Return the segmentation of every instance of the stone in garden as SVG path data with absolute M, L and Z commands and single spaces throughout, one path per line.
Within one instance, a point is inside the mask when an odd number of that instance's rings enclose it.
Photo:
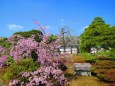
M 91 76 L 91 66 L 93 66 L 89 63 L 74 63 L 75 76 L 76 75 L 81 76 L 85 75 L 86 76 Z

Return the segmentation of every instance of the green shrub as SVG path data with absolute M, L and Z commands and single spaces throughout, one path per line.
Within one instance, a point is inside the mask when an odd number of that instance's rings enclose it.
M 105 80 L 107 81 L 114 82 L 115 80 L 115 69 L 110 69 L 112 70 L 107 70 L 105 74 Z
M 6 60 L 6 65 L 10 65 L 9 66 L 15 63 L 14 62 L 14 61 L 12 57 L 8 57 L 7 62 Z
M 112 49 L 106 50 L 105 50 L 101 52 L 96 53 L 97 58 L 100 60 L 110 60 L 115 61 L 115 49 L 113 47 Z
M 106 60 L 101 60 L 103 61 L 96 62 L 94 66 L 94 68 L 99 69 L 115 69 L 115 62 L 114 61 Z
M 76 78 L 75 74 L 67 73 L 64 74 L 64 75 L 67 79 L 72 80 L 70 79 L 75 79 Z
M 11 44 L 12 43 L 6 42 L 4 44 L 5 49 L 6 48 L 10 48 Z
M 33 61 L 37 61 L 38 59 L 38 54 L 34 51 L 31 52 L 31 56 L 33 60 Z
M 105 51 L 98 52 L 97 51 L 96 56 L 99 56 L 108 57 L 108 56 L 110 52 L 109 50 L 103 50 Z
M 81 53 L 86 62 L 93 63 L 94 63 L 98 60 L 95 55 L 93 55 L 89 53 Z
M 10 52 L 8 50 L 4 52 L 5 55 L 9 55 Z
M 15 79 L 15 78 L 19 78 L 19 76 L 20 72 L 25 71 L 23 72 L 28 71 L 33 71 L 37 69 L 38 69 L 39 65 L 39 63 L 32 60 L 33 59 L 27 58 L 25 59 L 24 59 L 16 63 L 14 63 L 11 65 L 10 66 L 9 68 L 8 66 L 6 73 L 5 73 L 3 78 L 6 80 Z M 13 60 L 9 58 L 10 62 L 11 61 Z
M 58 37 L 52 34 L 51 34 L 47 42 L 47 43 L 51 43 L 51 42 L 56 40 L 57 38 L 58 40 Z
M 109 57 L 101 56 L 97 56 L 97 59 L 100 60 L 108 60 L 115 61 L 115 57 Z
M 12 35 L 21 35 L 23 37 L 28 38 L 32 36 L 33 35 L 35 35 L 35 39 L 38 43 L 39 42 L 43 39 L 40 38 L 40 35 L 43 35 L 41 31 L 39 30 L 37 30 L 33 29 L 33 30 L 22 32 L 17 32 Z
M 97 77 L 102 81 L 104 81 L 104 75 L 102 74 L 97 74 Z
M 107 60 L 107 58 L 105 56 L 101 55 L 97 55 L 97 59 L 100 60 Z
M 109 75 L 111 73 L 112 74 L 112 73 L 115 73 L 114 69 L 115 70 L 115 62 L 114 61 L 110 61 L 110 60 L 102 60 L 102 61 L 97 62 L 93 65 L 92 70 L 95 73 L 97 74 L 97 76 L 100 80 L 104 80 L 104 81 L 106 80 L 106 81 L 109 81 L 112 80 L 110 78 L 113 75 Z M 113 76 L 114 76 L 114 75 Z M 110 80 L 109 79 L 110 79 Z
M 100 52 L 99 52 L 94 55 L 93 55 L 89 53 L 81 53 L 84 58 L 86 61 L 86 62 L 93 63 L 94 63 L 101 60 L 108 60 L 115 61 L 115 50 L 113 49 L 109 49 L 111 50 L 107 50 Z
M 2 46 L 7 39 L 8 38 L 1 38 L 0 41 L 0 46 Z
M 115 48 L 113 48 L 112 50 L 111 48 L 109 55 L 110 57 L 114 57 L 115 59 Z M 114 59 L 114 61 L 115 61 L 115 60 Z

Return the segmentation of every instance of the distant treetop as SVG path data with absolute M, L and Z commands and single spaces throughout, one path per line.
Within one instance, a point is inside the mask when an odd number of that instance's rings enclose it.
M 37 30 L 33 29 L 33 30 L 22 32 L 17 32 L 12 35 L 20 35 L 26 38 L 28 38 L 32 36 L 33 35 L 35 35 L 35 39 L 38 43 L 39 42 L 41 41 L 40 36 L 41 35 L 43 35 L 41 31 L 39 30 Z

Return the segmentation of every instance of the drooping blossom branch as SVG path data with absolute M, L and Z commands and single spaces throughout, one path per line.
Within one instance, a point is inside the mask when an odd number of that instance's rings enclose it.
M 26 39 L 22 37 L 16 38 L 19 40 L 10 39 L 10 43 L 13 45 L 10 48 L 10 53 L 9 55 L 16 61 L 20 61 L 20 59 L 21 59 L 29 57 L 31 58 L 31 52 L 34 51 L 38 56 L 38 61 L 41 63 L 40 68 L 37 70 L 33 72 L 23 72 L 23 70 L 20 74 L 20 77 L 26 79 L 26 81 L 15 79 L 11 80 L 9 84 L 9 86 L 15 86 L 19 85 L 26 86 L 57 86 L 55 85 L 62 86 L 66 86 L 67 84 L 67 80 L 64 76 L 63 72 L 60 67 L 61 64 L 65 65 L 67 61 L 68 62 L 72 60 L 71 59 L 69 55 L 65 54 L 63 54 L 63 55 L 58 52 L 59 47 L 61 46 L 59 41 L 60 41 L 59 36 L 58 39 L 49 43 L 48 44 L 48 40 L 50 36 L 50 34 L 47 34 L 45 31 L 45 27 L 40 25 L 39 22 L 35 21 L 35 22 L 38 26 L 38 30 L 39 28 L 42 32 L 44 34 L 40 37 L 42 37 L 42 41 L 39 43 L 34 40 L 34 37 L 28 38 Z M 7 59 L 6 57 L 5 61 Z M 5 62 L 4 59 L 3 61 Z

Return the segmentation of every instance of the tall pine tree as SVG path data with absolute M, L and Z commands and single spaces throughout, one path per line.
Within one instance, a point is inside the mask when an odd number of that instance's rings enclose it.
M 90 52 L 91 47 L 98 48 L 96 49 L 101 48 L 107 49 L 114 46 L 112 45 L 115 44 L 114 40 L 115 36 L 114 33 L 115 35 L 115 27 L 110 27 L 110 25 L 105 23 L 103 19 L 101 17 L 98 17 L 94 18 L 93 22 L 85 29 L 84 33 L 80 36 L 81 38 L 81 43 L 80 47 L 81 51 Z

